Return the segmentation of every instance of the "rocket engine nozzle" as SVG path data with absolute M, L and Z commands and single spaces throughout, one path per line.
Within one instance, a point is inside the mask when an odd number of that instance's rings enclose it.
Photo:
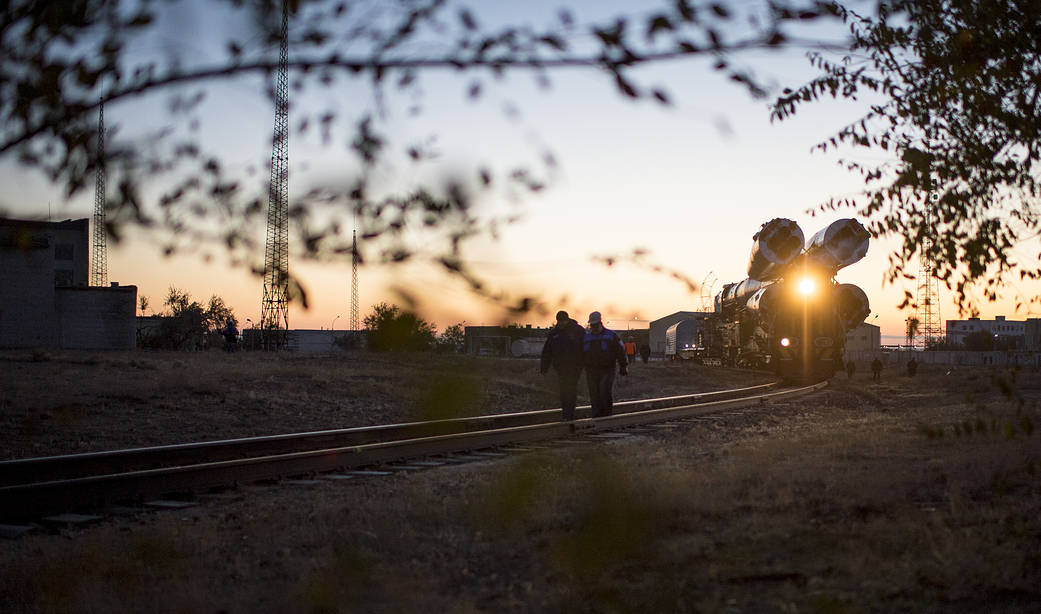
M 753 244 L 748 267 L 748 278 L 759 281 L 770 281 L 782 276 L 784 267 L 798 257 L 803 250 L 805 237 L 803 232 L 795 221 L 783 218 L 776 218 L 763 224 L 761 228 L 753 237 Z
M 805 252 L 807 260 L 829 271 L 833 274 L 840 269 L 855 263 L 864 258 L 868 250 L 870 234 L 857 220 L 850 218 L 844 218 L 834 222 L 811 237 L 806 247 Z
M 836 310 L 843 325 L 847 331 L 852 330 L 864 322 L 870 312 L 869 300 L 865 292 L 859 287 L 853 284 L 844 283 L 836 286 L 834 295 L 836 304 Z

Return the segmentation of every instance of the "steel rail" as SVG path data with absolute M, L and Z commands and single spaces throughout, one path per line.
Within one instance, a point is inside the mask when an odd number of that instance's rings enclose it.
M 586 418 L 570 423 L 552 422 L 382 442 L 180 466 L 0 487 L 0 519 L 26 519 L 57 512 L 95 508 L 108 503 L 130 500 L 141 500 L 173 492 L 182 492 L 227 485 L 378 465 L 398 461 L 499 447 L 511 444 L 559 439 L 576 433 L 587 434 L 714 413 L 722 410 L 807 394 L 826 386 L 826 382 L 800 388 L 756 394 L 739 398 L 644 410 L 599 418 Z
M 0 461 L 0 486 L 31 483 L 198 463 L 204 461 L 221 461 L 241 458 L 290 453 L 310 449 L 323 449 L 354 446 L 384 441 L 411 439 L 435 435 L 528 425 L 560 420 L 561 409 L 552 409 L 394 424 L 190 443 Z M 622 402 L 614 404 L 618 413 L 638 411 L 686 404 L 767 390 L 776 387 L 775 383 L 735 389 Z M 588 415 L 589 405 L 578 407 Z

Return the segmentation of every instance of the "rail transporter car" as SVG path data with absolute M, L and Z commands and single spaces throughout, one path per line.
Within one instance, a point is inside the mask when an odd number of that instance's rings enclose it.
M 708 335 L 706 330 L 707 322 L 703 315 L 696 318 L 688 318 L 675 323 L 665 331 L 665 358 L 669 360 L 693 360 L 697 362 L 702 362 L 707 349 L 707 339 Z
M 842 367 L 846 333 L 861 324 L 870 312 L 867 295 L 856 285 L 836 283 L 834 276 L 838 270 L 863 258 L 867 250 L 868 232 L 853 219 L 839 220 L 815 235 L 804 250 L 802 232 L 792 220 L 776 219 L 768 222 L 755 234 L 748 278 L 740 282 L 726 285 L 716 297 L 710 327 L 713 332 L 707 355 L 727 365 L 770 369 L 786 382 L 811 382 L 829 378 Z

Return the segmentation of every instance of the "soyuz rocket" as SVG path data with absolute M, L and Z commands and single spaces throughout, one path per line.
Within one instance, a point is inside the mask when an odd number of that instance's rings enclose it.
M 786 288 L 799 283 L 816 283 L 822 300 L 832 300 L 843 327 L 848 331 L 860 325 L 870 313 L 869 301 L 863 290 L 852 284 L 838 284 L 833 279 L 838 270 L 862 260 L 868 251 L 870 234 L 857 220 L 849 218 L 837 220 L 815 234 L 807 242 L 798 223 L 788 219 L 776 218 L 763 224 L 760 230 L 754 235 L 746 279 L 738 283 L 726 284 L 715 298 L 715 312 L 724 314 L 747 310 L 754 313 L 764 314 L 775 310 Z

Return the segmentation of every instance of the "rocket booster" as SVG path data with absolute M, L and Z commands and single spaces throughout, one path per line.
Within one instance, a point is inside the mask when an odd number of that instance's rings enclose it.
M 836 303 L 836 309 L 840 319 L 847 330 L 852 330 L 864 322 L 870 312 L 869 300 L 865 292 L 859 287 L 853 284 L 844 283 L 836 285 L 834 294 Z
M 773 280 L 765 282 L 749 278 L 735 284 L 729 284 L 725 285 L 722 291 L 716 296 L 715 303 L 715 309 L 718 313 L 725 307 L 739 304 L 743 304 L 753 295 L 758 291 L 775 283 Z
M 864 258 L 868 250 L 870 234 L 857 220 L 849 218 L 845 218 L 836 221 L 812 236 L 807 245 L 805 252 L 807 260 L 829 271 L 833 274 L 840 269 L 855 263 Z
M 737 283 L 727 284 L 715 298 L 716 313 L 733 307 L 759 309 L 774 301 L 781 286 L 771 288 L 805 265 L 833 277 L 837 271 L 864 258 L 868 250 L 870 234 L 859 222 L 851 218 L 837 220 L 815 234 L 804 244 L 804 233 L 795 221 L 783 218 L 775 218 L 765 223 L 753 237 L 753 244 L 748 267 L 748 278 Z M 859 287 L 849 284 L 837 284 L 834 296 L 839 304 L 840 316 L 850 329 L 859 325 L 870 312 L 867 296 Z
M 772 281 L 784 277 L 790 265 L 802 256 L 808 263 L 833 275 L 840 269 L 855 263 L 864 258 L 868 250 L 870 234 L 859 222 L 851 218 L 837 220 L 812 236 L 804 246 L 804 233 L 795 221 L 783 218 L 776 218 L 765 223 L 753 237 L 753 244 L 748 267 L 748 278 L 759 281 Z
M 804 233 L 795 221 L 783 218 L 776 218 L 763 224 L 761 228 L 753 237 L 753 244 L 748 267 L 748 278 L 759 281 L 768 281 L 777 279 L 783 275 L 783 269 L 800 255 L 804 246 Z

